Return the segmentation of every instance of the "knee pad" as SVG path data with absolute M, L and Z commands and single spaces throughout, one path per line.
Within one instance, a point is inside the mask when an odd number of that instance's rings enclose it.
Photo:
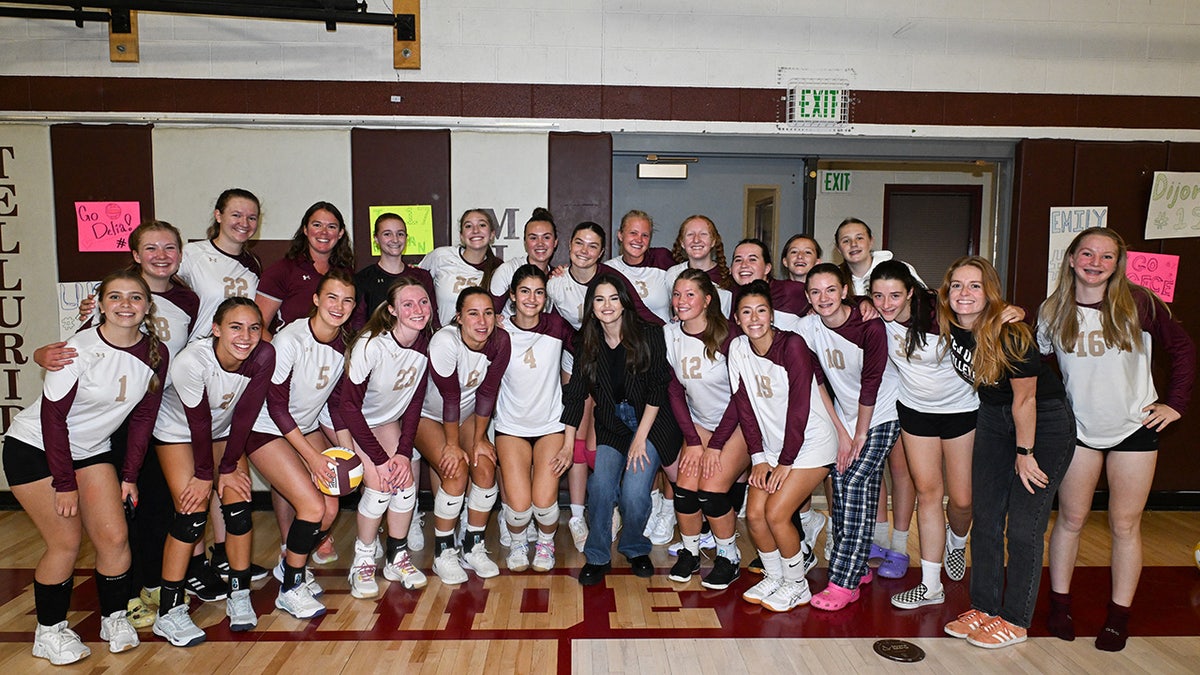
M 557 525 L 559 518 L 559 504 L 556 502 L 546 507 L 533 506 L 533 517 L 539 525 L 546 527 Z
M 288 531 L 286 543 L 287 550 L 298 554 L 307 555 L 313 551 L 321 538 L 320 523 L 295 519 Z
M 736 511 L 740 511 L 744 503 L 748 485 L 746 482 L 735 482 L 726 493 L 729 498 L 730 508 Z
M 687 515 L 698 513 L 701 509 L 701 504 L 698 493 L 694 491 L 676 486 L 674 486 L 674 508 L 677 513 Z
M 222 505 L 221 509 L 227 533 L 234 536 L 244 535 L 250 532 L 252 528 L 251 507 L 250 502 L 237 502 L 237 503 Z
M 531 520 L 533 515 L 533 508 L 531 507 L 523 511 L 518 512 L 511 508 L 506 509 L 507 516 L 505 520 L 511 529 L 515 529 L 519 530 L 527 527 Z
M 169 531 L 172 537 L 187 544 L 193 544 L 199 540 L 203 534 L 208 516 L 207 509 L 206 511 L 187 514 L 176 512 Z
M 377 520 L 383 517 L 386 512 L 392 494 L 364 487 L 358 506 L 358 513 L 365 518 L 372 520 Z
M 727 493 L 719 493 L 707 491 L 701 491 L 698 493 L 701 509 L 707 518 L 717 518 L 728 514 L 732 509 L 730 498 Z
M 440 487 L 434 499 L 434 514 L 437 518 L 453 520 L 459 517 L 462 509 L 463 499 L 462 495 L 456 496 L 451 496 L 442 489 Z
M 388 504 L 388 510 L 395 513 L 407 513 L 413 511 L 416 505 L 417 490 L 414 484 L 397 492 L 390 497 Z
M 482 488 L 472 483 L 468 494 L 467 505 L 470 510 L 479 512 L 490 513 L 496 502 L 499 491 L 498 486 L 495 485 L 489 488 Z

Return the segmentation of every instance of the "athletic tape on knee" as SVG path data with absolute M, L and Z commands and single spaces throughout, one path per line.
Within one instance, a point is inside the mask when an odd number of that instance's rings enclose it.
M 674 486 L 674 508 L 677 513 L 687 515 L 699 513 L 701 509 L 701 504 L 697 492 L 682 487 Z
M 518 512 L 510 507 L 506 510 L 506 523 L 513 529 L 522 529 L 528 526 L 533 516 L 533 508 L 531 507 L 523 511 Z
M 358 505 L 358 513 L 365 518 L 372 520 L 376 520 L 382 518 L 386 512 L 391 498 L 391 494 L 386 492 L 375 490 L 365 486 Z
M 472 483 L 468 495 L 467 505 L 470 510 L 479 512 L 490 513 L 496 502 L 499 491 L 498 486 L 493 486 L 489 488 L 482 488 Z
M 176 512 L 169 531 L 172 537 L 184 543 L 193 544 L 203 535 L 208 516 L 207 509 L 206 511 L 187 514 Z
M 731 501 L 727 493 L 719 493 L 707 491 L 699 491 L 698 495 L 701 509 L 706 517 L 711 518 L 717 518 L 728 514 L 732 509 Z
M 247 534 L 252 530 L 251 505 L 248 501 L 222 505 L 221 509 L 227 533 L 230 535 L 238 536 Z
M 416 505 L 417 489 L 415 484 L 401 490 L 391 496 L 388 505 L 388 510 L 395 513 L 407 513 L 413 511 Z
M 454 496 L 447 494 L 443 488 L 439 488 L 434 500 L 434 514 L 437 518 L 453 520 L 458 518 L 461 512 L 463 504 L 463 495 Z
M 288 551 L 308 556 L 315 548 L 321 539 L 320 523 L 297 519 L 292 524 L 287 534 L 286 545 Z
M 534 518 L 539 525 L 546 526 L 550 526 L 557 525 L 559 518 L 559 504 L 556 502 L 548 506 L 542 507 L 533 506 L 533 510 Z

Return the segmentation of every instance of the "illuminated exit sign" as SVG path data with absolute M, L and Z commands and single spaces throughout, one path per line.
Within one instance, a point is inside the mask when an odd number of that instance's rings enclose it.
M 795 93 L 795 120 L 799 122 L 839 122 L 844 121 L 844 110 L 846 91 L 842 89 L 814 88 L 796 88 Z
M 819 181 L 819 190 L 823 193 L 847 193 L 851 192 L 852 180 L 852 173 L 849 171 L 821 171 Z

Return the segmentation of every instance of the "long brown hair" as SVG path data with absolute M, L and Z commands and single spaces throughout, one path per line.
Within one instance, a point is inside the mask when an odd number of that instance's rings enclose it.
M 105 291 L 115 281 L 129 281 L 138 285 L 144 294 L 147 301 L 147 310 L 142 322 L 144 331 L 149 342 L 148 362 L 151 369 L 155 371 L 150 380 L 147 388 L 148 392 L 155 392 L 160 388 L 161 384 L 157 375 L 157 371 L 162 362 L 159 347 L 160 341 L 155 331 L 156 319 L 154 312 L 155 306 L 152 292 L 139 270 L 121 269 L 107 275 L 99 284 L 96 294 L 97 309 L 101 306 Z M 106 316 L 101 312 L 99 316 L 99 325 L 104 325 Z
M 585 295 L 582 321 L 579 333 L 579 348 L 574 361 L 580 365 L 581 375 L 590 386 L 594 387 L 601 358 L 601 349 L 605 342 L 604 331 L 594 313 L 594 299 L 599 285 L 608 284 L 615 289 L 622 307 L 621 328 L 621 343 L 626 349 L 626 377 L 632 376 L 647 371 L 650 361 L 650 350 L 644 334 L 648 325 L 638 314 L 623 278 L 614 273 L 605 272 L 596 275 L 589 284 Z
M 329 264 L 331 268 L 341 268 L 353 271 L 355 261 L 349 234 L 342 213 L 331 203 L 324 201 L 318 201 L 311 205 L 303 215 L 299 226 L 293 237 L 285 258 L 293 260 L 306 259 L 312 261 L 305 229 L 310 220 L 317 211 L 324 210 L 334 216 L 342 235 L 338 240 L 330 254 Z
M 998 274 L 990 262 L 979 256 L 964 256 L 955 261 L 947 270 L 938 293 L 938 316 L 939 332 L 944 344 L 949 346 L 951 339 L 951 326 L 966 327 L 959 323 L 949 303 L 949 291 L 953 273 L 962 267 L 974 267 L 980 271 L 986 306 L 970 330 L 975 335 L 976 345 L 972 358 L 975 387 L 994 384 L 1007 375 L 1015 372 L 1017 365 L 1024 360 L 1026 354 L 1033 343 L 1033 335 L 1029 326 L 1021 322 L 1006 323 L 1000 315 L 1009 304 L 1003 298 Z
M 708 297 L 709 301 L 704 311 L 706 325 L 700 337 L 705 346 L 705 356 L 710 360 L 715 360 L 720 347 L 730 333 L 728 321 L 722 313 L 720 299 L 716 288 L 707 273 L 699 269 L 686 268 L 679 274 L 674 283 L 677 284 L 681 281 L 689 281 L 696 284 L 702 294 Z

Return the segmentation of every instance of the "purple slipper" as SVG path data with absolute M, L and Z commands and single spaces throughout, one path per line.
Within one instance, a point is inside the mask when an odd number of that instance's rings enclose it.
M 886 559 L 887 554 L 891 552 L 890 549 L 884 548 L 872 542 L 869 553 L 868 560 L 882 559 Z
M 887 549 L 883 563 L 878 567 L 878 574 L 885 578 L 895 579 L 904 577 L 908 570 L 910 557 L 906 554 Z

